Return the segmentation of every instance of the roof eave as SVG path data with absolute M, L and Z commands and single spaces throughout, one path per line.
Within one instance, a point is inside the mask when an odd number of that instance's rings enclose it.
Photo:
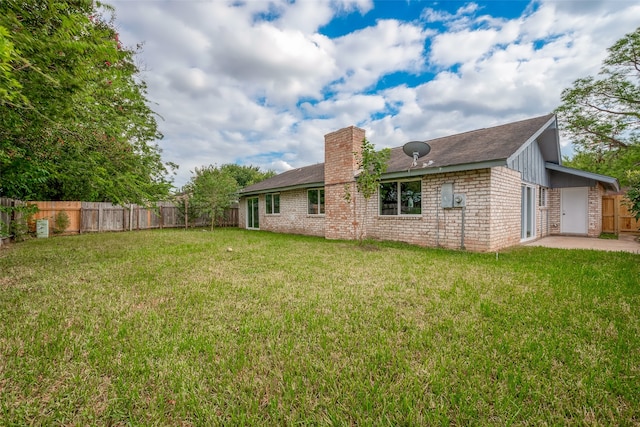
M 461 164 L 445 166 L 432 166 L 388 173 L 383 174 L 381 178 L 383 180 L 402 178 L 408 178 L 412 177 L 444 173 L 465 171 L 482 169 L 486 169 L 494 167 L 505 166 L 507 165 L 506 159 L 498 159 L 494 160 L 472 163 Z
M 557 125 L 556 120 L 556 116 L 554 115 L 529 138 L 513 153 L 508 157 L 507 161 L 510 162 L 512 161 L 520 154 L 548 128 L 552 125 Z M 558 156 L 560 152 L 559 144 L 557 146 Z
M 549 162 L 545 162 L 545 168 L 555 171 L 568 174 L 573 175 L 592 180 L 597 181 L 603 184 L 610 189 L 616 192 L 620 191 L 619 183 L 617 179 L 613 177 L 571 168 L 557 164 Z
M 261 194 L 279 192 L 295 190 L 300 189 L 311 188 L 324 186 L 324 182 L 315 182 L 311 183 L 307 183 L 288 186 L 269 188 L 259 190 L 255 190 L 246 192 L 241 191 L 239 194 L 240 197 L 257 195 Z

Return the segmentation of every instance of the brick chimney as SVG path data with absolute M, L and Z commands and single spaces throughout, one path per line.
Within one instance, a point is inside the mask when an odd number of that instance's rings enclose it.
M 352 126 L 325 135 L 325 238 L 330 239 L 355 239 L 356 204 L 356 197 L 355 174 L 358 169 L 357 158 L 361 152 L 363 141 L 365 137 L 365 130 Z M 345 189 L 347 187 L 352 199 L 350 204 L 345 199 Z

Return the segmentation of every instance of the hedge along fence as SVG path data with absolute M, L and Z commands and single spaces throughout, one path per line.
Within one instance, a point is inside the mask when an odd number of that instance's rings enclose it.
M 0 209 L 0 227 L 8 227 L 13 218 L 12 217 L 12 213 L 4 209 Z M 4 198 L 0 198 L 0 208 L 8 208 L 13 207 L 16 201 L 14 199 Z
M 202 217 L 191 218 L 172 202 L 158 202 L 155 207 L 145 207 L 132 204 L 124 206 L 109 203 L 89 202 L 34 201 L 25 204 L 38 206 L 38 212 L 33 216 L 31 227 L 35 231 L 35 221 L 42 219 L 49 219 L 49 232 L 56 232 L 60 234 L 75 234 L 87 232 L 122 231 L 184 227 L 188 226 L 210 226 L 210 219 Z M 232 227 L 238 225 L 238 207 L 233 207 L 226 210 L 223 217 L 216 222 L 217 227 Z M 68 221 L 64 230 L 56 229 L 56 220 L 63 212 Z M 10 203 L 20 203 L 24 205 L 24 202 L 0 198 L 1 205 L 14 206 Z M 0 219 L 8 225 L 12 219 L 3 213 Z
M 0 246 L 10 238 L 18 241 L 23 240 L 29 233 L 28 222 L 37 208 L 19 200 L 4 198 L 0 198 Z
M 12 232 L 11 228 L 11 224 L 21 220 L 22 213 L 14 209 L 17 207 L 26 205 L 21 201 L 8 198 L 0 198 L 0 247 L 7 240 L 8 240 Z

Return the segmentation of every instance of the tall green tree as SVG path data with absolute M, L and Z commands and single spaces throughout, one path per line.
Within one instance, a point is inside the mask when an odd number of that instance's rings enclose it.
M 5 27 L 0 25 L 0 105 L 11 102 L 21 101 L 21 85 L 15 78 L 13 74 L 13 64 L 18 58 L 12 41 L 9 32 Z
M 274 170 L 261 171 L 259 167 L 251 165 L 250 166 L 233 164 L 225 164 L 219 167 L 220 169 L 227 172 L 233 176 L 240 188 L 243 188 L 264 180 L 273 176 L 276 174 Z
M 622 185 L 630 188 L 628 196 L 631 200 L 640 193 L 640 182 L 637 178 L 637 172 L 640 168 L 640 27 L 633 32 L 624 36 L 608 49 L 608 54 L 597 77 L 590 76 L 576 80 L 571 88 L 566 89 L 561 93 L 562 104 L 557 110 L 561 128 L 566 135 L 571 138 L 577 154 L 565 163 L 571 166 L 616 177 Z M 640 204 L 636 201 L 631 208 L 636 216 L 640 218 Z
M 628 185 L 627 171 L 640 167 L 640 27 L 633 32 L 624 36 L 608 49 L 608 56 L 605 60 L 598 75 L 585 77 L 575 81 L 571 87 L 562 91 L 562 105 L 556 110 L 563 133 L 571 138 L 577 153 L 575 160 L 567 162 L 571 165 L 595 172 L 608 174 L 616 177 L 624 185 Z
M 571 88 L 565 89 L 562 93 L 562 104 L 557 110 L 566 133 L 571 136 L 578 148 L 592 151 L 618 149 L 623 149 L 640 141 L 640 27 L 635 32 L 628 34 L 608 49 L 609 53 L 597 77 L 590 76 L 576 80 Z
M 162 162 L 161 153 L 156 141 L 162 137 L 157 128 L 156 115 L 148 106 L 145 84 L 139 78 L 139 72 L 134 62 L 135 51 L 122 46 L 113 22 L 104 18 L 111 9 L 91 0 L 1 0 L 0 5 L 0 28 L 5 28 L 9 34 L 0 33 L 0 71 L 0 136 L 0 195 L 20 199 L 106 201 L 118 203 L 148 203 L 167 197 L 172 186 L 168 174 L 176 165 Z
M 629 181 L 631 184 L 629 189 L 627 192 L 628 205 L 631 212 L 633 212 L 636 220 L 640 221 L 640 170 L 632 170 L 634 171 L 629 171 L 628 176 Z
M 205 216 L 210 219 L 211 231 L 214 227 L 215 221 L 223 215 L 225 209 L 229 207 L 237 198 L 239 187 L 236 181 L 228 170 L 212 165 L 195 169 L 194 174 L 189 182 L 183 187 L 183 191 L 187 198 L 188 208 L 191 216 Z

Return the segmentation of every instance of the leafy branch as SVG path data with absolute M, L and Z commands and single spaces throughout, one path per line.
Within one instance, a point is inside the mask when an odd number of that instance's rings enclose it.
M 387 148 L 377 151 L 372 143 L 365 138 L 362 143 L 361 151 L 353 153 L 356 158 L 359 169 L 359 173 L 356 178 L 356 187 L 357 191 L 364 199 L 364 218 L 367 217 L 368 206 L 370 198 L 374 196 L 378 192 L 382 175 L 386 172 L 387 166 L 391 151 Z M 356 220 L 353 226 L 361 228 L 355 232 L 361 244 L 365 236 L 365 224 Z M 344 194 L 344 198 L 349 204 L 353 199 L 349 187 L 345 184 Z M 355 214 L 357 215 L 357 210 L 354 205 Z

